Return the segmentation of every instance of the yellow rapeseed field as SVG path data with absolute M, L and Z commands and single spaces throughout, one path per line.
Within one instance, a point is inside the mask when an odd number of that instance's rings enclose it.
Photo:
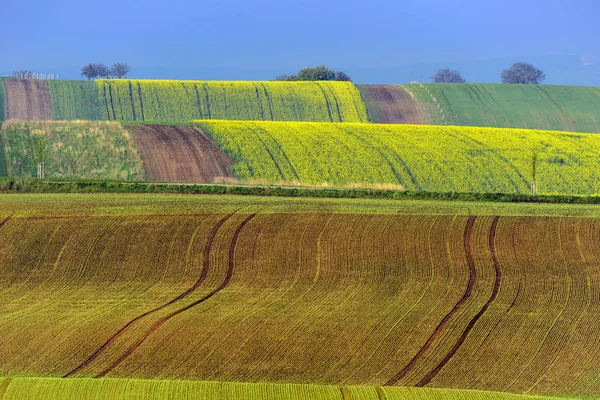
M 531 193 L 533 189 L 537 194 L 600 194 L 600 135 L 548 131 L 494 128 L 367 124 L 350 123 L 334 124 L 295 122 L 221 121 L 197 121 L 198 125 L 211 134 L 224 151 L 235 161 L 233 168 L 237 178 L 276 182 L 285 181 L 312 184 L 328 183 L 334 185 L 361 184 L 399 184 L 410 190 L 441 192 L 480 192 Z

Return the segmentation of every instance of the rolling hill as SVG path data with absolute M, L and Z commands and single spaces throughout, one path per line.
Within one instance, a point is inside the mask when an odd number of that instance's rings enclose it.
M 359 93 L 351 82 L 244 82 L 188 81 L 124 80 L 70 81 L 43 81 L 12 79 L 5 78 L 4 82 L 7 98 L 7 119 L 26 120 L 93 120 L 186 122 L 193 119 L 275 120 L 284 121 L 367 122 L 367 115 Z
M 371 121 L 383 123 L 422 123 L 434 125 L 455 125 L 537 129 L 582 132 L 600 132 L 600 88 L 567 86 L 543 85 L 473 84 L 411 84 L 409 85 L 357 85 L 365 102 Z
M 600 208 L 448 202 L 295 199 L 223 196 L 105 195 L 5 195 L 0 198 L 0 315 L 0 375 L 8 377 L 89 377 L 260 382 L 335 385 L 335 399 L 354 385 L 383 386 L 386 395 L 392 386 L 469 389 L 590 399 L 598 396 L 600 349 L 597 344 L 600 277 L 596 243 L 600 228 Z M 69 380 L 9 383 L 5 395 L 31 385 L 34 389 L 72 384 Z M 106 381 L 95 381 L 97 391 Z
M 118 179 L 205 183 L 224 180 L 243 183 L 377 187 L 433 192 L 508 193 L 531 193 L 534 185 L 537 194 L 596 195 L 600 193 L 600 164 L 597 155 L 600 151 L 600 135 L 534 130 L 385 124 L 233 121 L 198 121 L 192 126 L 121 124 L 117 122 L 16 122 L 8 121 L 0 132 L 4 148 L 7 175 L 15 177 L 36 177 L 39 160 L 44 159 L 46 178 Z

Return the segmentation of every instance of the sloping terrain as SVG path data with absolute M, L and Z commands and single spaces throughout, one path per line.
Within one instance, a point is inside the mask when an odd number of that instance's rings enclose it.
M 6 121 L 0 131 L 0 137 L 4 146 L 4 151 L 0 157 L 0 162 L 6 157 L 7 176 L 38 177 L 38 164 L 44 163 L 45 177 L 52 178 L 86 178 L 109 179 L 143 179 L 144 173 L 140 156 L 130 135 L 120 124 L 112 122 L 97 122 L 75 121 L 68 122 L 54 121 L 39 122 L 33 121 Z
M 203 400 L 239 400 L 243 399 L 262 400 L 272 399 L 279 400 L 303 400 L 307 399 L 330 400 L 442 400 L 450 399 L 459 400 L 560 400 L 556 398 L 512 394 L 504 393 L 449 389 L 407 388 L 402 387 L 334 386 L 291 384 L 221 382 L 148 380 L 126 379 L 91 379 L 21 378 L 7 379 L 4 384 L 0 377 L 0 400 L 45 400 L 51 398 L 59 398 L 63 400 L 80 400 L 84 394 L 86 400 L 104 400 L 109 398 L 147 400 L 145 399 L 176 400 L 188 399 Z
M 53 108 L 53 119 L 61 121 L 70 120 L 86 120 L 93 121 L 103 119 L 101 114 L 100 101 L 97 84 L 92 81 L 73 81 L 51 80 L 48 84 L 51 96 Z
M 103 119 L 112 120 L 141 121 L 187 121 L 195 119 L 268 120 L 291 121 L 358 122 L 367 121 L 366 111 L 360 97 L 360 93 L 352 83 L 346 82 L 241 82 L 191 81 L 97 80 Z
M 567 86 L 545 85 L 474 84 L 428 84 L 424 85 L 413 84 L 401 86 L 415 98 L 426 124 L 502 127 L 555 130 L 581 132 L 600 132 L 600 88 Z
M 291 182 L 338 185 L 357 184 L 399 184 L 407 189 L 434 192 L 474 192 L 531 193 L 534 183 L 538 194 L 600 194 L 600 136 L 593 134 L 580 134 L 546 131 L 407 125 L 298 123 L 225 121 L 198 121 L 199 126 L 212 135 L 221 148 L 234 160 L 233 171 L 240 180 L 256 180 L 268 183 Z
M 6 92 L 6 119 L 21 120 L 52 120 L 52 103 L 50 93 L 47 82 L 34 80 L 12 79 L 4 79 L 4 84 Z
M 157 181 L 176 182 L 213 182 L 216 178 L 232 176 L 229 169 L 233 162 L 212 140 L 209 136 L 194 127 L 155 125 L 128 125 L 127 129 L 132 135 L 141 154 L 145 172 L 145 179 Z
M 376 123 L 403 124 L 423 124 L 424 121 L 411 94 L 405 90 L 399 85 L 357 85 L 362 97 L 368 112 L 370 121 Z
M 540 207 L 421 202 L 260 200 L 222 196 L 98 195 L 17 195 L 0 197 L 0 300 L 0 374 L 5 376 L 104 377 L 217 380 L 352 385 L 438 387 L 588 398 L 598 396 L 600 348 L 596 344 L 599 327 L 600 260 L 595 250 L 600 224 L 599 218 L 534 217 Z M 469 213 L 450 211 L 460 206 Z

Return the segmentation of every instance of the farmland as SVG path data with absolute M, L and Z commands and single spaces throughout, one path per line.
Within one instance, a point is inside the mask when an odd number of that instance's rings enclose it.
M 193 119 L 216 119 L 345 122 L 368 122 L 367 114 L 359 92 L 353 84 L 348 82 L 251 82 L 121 80 L 73 81 L 40 81 L 13 79 L 0 79 L 7 88 L 7 119 L 32 120 L 96 120 L 174 122 L 186 122 Z
M 596 194 L 600 192 L 598 154 L 600 150 L 600 136 L 544 131 L 451 127 L 430 127 L 413 125 L 288 123 L 266 122 L 198 121 L 198 126 L 210 133 L 218 144 L 234 160 L 233 171 L 240 180 L 255 180 L 272 183 L 282 181 L 315 184 L 326 182 L 332 185 L 389 183 L 402 185 L 405 189 L 437 192 L 481 192 L 530 193 L 534 180 L 539 194 Z
M 194 127 L 154 125 L 126 125 L 125 128 L 130 132 L 140 151 L 146 173 L 145 177 L 149 180 L 173 182 L 212 182 L 216 179 L 231 176 L 229 168 L 233 162 L 213 143 L 209 136 Z
M 288 121 L 293 120 L 309 121 L 352 122 L 368 121 L 358 90 L 349 82 L 235 82 L 170 81 L 98 80 L 101 103 L 105 105 L 102 118 L 107 120 L 186 121 L 194 119 L 272 120 Z
M 17 378 L 7 381 L 6 392 L 2 398 L 2 381 L 0 377 L 0 398 L 4 400 L 14 400 L 26 397 L 29 400 L 44 400 L 50 398 L 60 398 L 64 400 L 80 400 L 84 394 L 87 400 L 99 400 L 109 398 L 162 399 L 168 400 L 186 398 L 202 400 L 220 399 L 224 400 L 253 399 L 257 400 L 276 399 L 307 399 L 340 400 L 350 399 L 363 400 L 442 400 L 450 399 L 459 400 L 559 400 L 555 398 L 478 391 L 416 388 L 353 386 L 344 387 L 300 384 L 241 383 L 227 382 L 174 381 L 122 379 L 69 379 L 65 380 L 49 378 Z
M 6 159 L 6 173 L 12 176 L 36 177 L 39 163 L 44 162 L 47 177 L 68 178 L 82 177 L 112 179 L 142 179 L 144 175 L 142 162 L 130 134 L 117 123 L 105 122 L 33 122 L 6 121 L 0 133 L 4 148 L 3 155 Z
M 6 100 L 5 108 L 6 112 L 5 119 L 30 120 L 48 120 L 52 119 L 52 105 L 50 93 L 47 82 L 43 81 L 14 79 L 4 79 L 4 86 L 6 93 Z
M 414 84 L 401 86 L 414 98 L 426 124 L 524 128 L 582 132 L 600 132 L 600 87 L 585 87 L 542 85 L 474 84 L 427 84 L 422 86 Z
M 52 101 L 53 111 L 52 119 L 59 121 L 74 120 L 84 120 L 93 121 L 101 119 L 100 102 L 97 85 L 93 82 L 87 81 L 70 81 L 50 80 L 48 84 Z
M 600 209 L 592 206 L 525 205 L 421 201 L 291 199 L 218 196 L 122 195 L 5 195 L 0 198 L 0 254 L 1 270 L 0 375 L 14 377 L 98 377 L 327 384 L 338 386 L 336 396 L 373 391 L 353 385 L 382 386 L 406 386 L 471 389 L 566 397 L 594 398 L 597 394 L 599 349 L 597 345 L 599 262 L 594 245 L 600 230 Z M 44 388 L 43 383 L 23 381 L 22 385 Z M 69 378 L 55 385 L 71 385 Z

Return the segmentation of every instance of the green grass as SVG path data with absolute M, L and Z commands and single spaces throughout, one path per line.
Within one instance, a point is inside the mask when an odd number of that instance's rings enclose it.
M 193 81 L 126 80 L 97 80 L 103 119 L 122 121 L 188 121 L 194 119 L 269 120 L 290 120 L 335 122 L 344 121 L 358 122 L 367 120 L 366 111 L 357 88 L 350 82 L 257 82 Z
M 42 160 L 45 165 L 45 176 L 52 178 L 93 178 L 116 179 L 142 179 L 144 175 L 141 159 L 129 134 L 120 124 L 108 122 L 32 122 L 15 122 L 6 122 L 0 132 L 6 156 L 7 176 L 36 177 L 38 165 Z
M 88 120 L 92 121 L 101 119 L 100 102 L 97 86 L 95 82 L 89 81 L 56 81 L 50 80 L 48 84 L 50 91 L 52 102 L 54 120 Z
M 437 124 L 523 128 L 583 132 L 600 132 L 600 87 L 586 87 L 543 85 L 474 84 L 428 84 L 423 87 L 415 84 L 402 86 L 414 95 L 421 110 L 426 123 Z M 440 104 L 443 114 L 438 109 L 433 97 Z
M 221 121 L 198 121 L 198 125 L 211 134 L 223 150 L 234 160 L 233 170 L 238 179 L 265 183 L 292 182 L 316 185 L 325 183 L 334 186 L 355 184 L 374 187 L 387 184 L 401 186 L 410 191 L 497 193 L 530 193 L 534 180 L 539 194 L 580 195 L 592 195 L 600 193 L 600 135 L 544 131 L 462 127 L 445 127 L 406 125 L 301 123 Z
M 249 213 L 257 212 L 266 213 L 292 213 L 313 212 L 343 214 L 388 214 L 411 215 L 455 215 L 552 217 L 600 218 L 600 205 L 546 204 L 454 201 L 428 200 L 418 200 L 402 201 L 383 199 L 272 197 L 245 195 L 200 195 L 125 193 L 3 193 L 0 197 L 1 210 L 14 217 L 75 215 L 86 216 L 116 216 L 161 214 L 168 215 L 195 215 L 200 210 L 207 213 L 215 212 L 227 213 L 239 210 Z
M 8 381 L 2 398 L 2 380 L 0 377 L 0 400 L 44 400 L 52 398 L 66 400 L 77 400 L 81 399 L 96 400 L 111 398 L 116 399 L 158 399 L 173 400 L 186 399 L 207 400 L 217 399 L 226 400 L 236 400 L 251 399 L 255 400 L 268 399 L 284 400 L 289 399 L 344 400 L 341 387 L 335 386 L 300 384 L 285 384 L 193 381 L 146 380 L 136 379 L 99 379 L 15 378 Z M 349 386 L 344 388 L 353 400 L 379 400 L 378 391 L 385 394 L 386 400 L 559 400 L 557 398 L 468 390 L 391 387 L 379 388 L 368 386 Z
M 134 181 L 65 179 L 7 178 L 0 178 L 0 192 L 9 193 L 135 193 L 217 195 L 227 194 L 231 195 L 324 198 L 377 199 L 410 200 L 431 200 L 485 202 L 539 203 L 562 204 L 600 204 L 600 196 L 553 196 L 518 194 L 485 193 L 429 192 L 412 192 L 393 190 L 361 188 L 330 188 L 305 186 L 291 187 L 271 185 L 219 184 L 189 184 Z

